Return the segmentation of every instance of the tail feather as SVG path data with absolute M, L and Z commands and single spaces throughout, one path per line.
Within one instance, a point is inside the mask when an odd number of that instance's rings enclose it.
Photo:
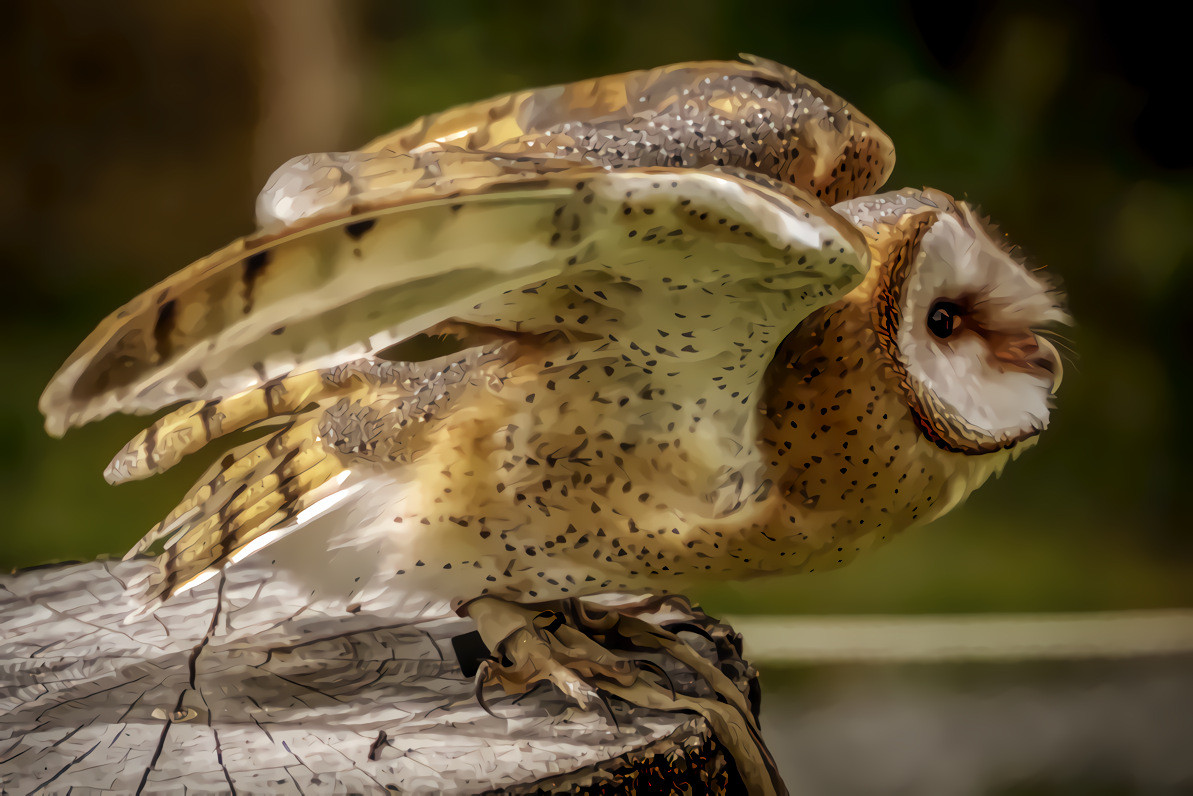
M 330 442 L 320 427 L 332 401 L 371 402 L 380 383 L 394 384 L 397 366 L 386 362 L 352 362 L 333 369 L 291 375 L 218 401 L 189 404 L 160 419 L 152 427 L 128 443 L 109 468 L 110 481 L 138 478 L 166 469 L 210 441 L 239 429 L 281 425 L 265 436 L 234 448 L 209 468 L 168 515 L 154 526 L 124 558 L 145 553 L 165 538 L 155 571 L 135 587 L 145 600 L 144 613 L 175 594 L 194 587 L 221 570 L 291 532 L 352 493 L 356 488 L 340 489 L 352 465 L 352 456 Z
M 298 448 L 313 436 L 315 422 L 311 420 L 295 425 L 291 424 L 263 440 L 259 439 L 235 448 L 205 471 L 174 509 L 151 529 L 123 558 L 128 560 L 146 551 L 159 540 L 175 533 L 180 528 L 188 527 L 191 520 L 219 513 L 233 497 L 233 492 L 245 483 L 250 483 L 270 468 L 276 457 L 271 451 L 284 451 Z M 173 540 L 164 546 L 173 547 Z
M 174 534 L 157 560 L 160 575 L 150 584 L 149 601 L 163 600 L 200 582 L 206 574 L 248 554 L 248 548 L 259 549 L 263 535 L 278 529 L 323 495 L 320 487 L 348 472 L 338 456 L 319 442 L 314 420 L 275 434 L 221 469 L 212 479 L 196 487 L 188 498 L 150 532 L 136 550 L 143 550 L 162 537 Z M 266 458 L 259 454 L 273 450 Z

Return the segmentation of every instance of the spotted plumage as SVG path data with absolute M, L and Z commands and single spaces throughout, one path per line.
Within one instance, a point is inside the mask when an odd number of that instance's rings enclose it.
M 949 511 L 1045 429 L 1062 368 L 1041 329 L 1066 320 L 1059 296 L 966 205 L 930 188 L 875 195 L 894 163 L 890 139 L 839 97 L 781 65 L 750 58 L 746 63 L 694 62 L 508 95 L 427 117 L 353 152 L 306 155 L 279 168 L 258 199 L 259 230 L 175 274 L 110 315 L 65 363 L 41 397 L 48 431 L 55 434 L 118 411 L 145 414 L 177 405 L 119 451 L 105 474 L 113 483 L 152 475 L 234 431 L 260 434 L 223 455 L 130 555 L 166 541 L 146 592 L 150 606 L 251 555 L 267 555 L 279 571 L 351 606 L 373 589 L 397 589 L 422 605 L 449 604 L 474 616 L 487 643 L 510 654 L 485 671 L 515 691 L 545 677 L 589 707 L 588 683 L 654 706 L 662 684 L 606 651 L 572 636 L 531 605 L 607 592 L 679 592 L 699 582 L 840 566 L 865 548 Z M 729 738 L 741 770 L 770 765 L 740 696 L 713 684 L 723 701 L 698 708 Z M 699 658 L 673 636 L 636 626 L 637 639 L 699 668 Z
M 348 562 L 345 600 L 374 583 L 462 603 L 482 595 L 529 602 L 610 590 L 674 591 L 706 578 L 736 578 L 838 565 L 873 543 L 946 512 L 1044 428 L 1060 363 L 1037 329 L 1066 317 L 1049 287 L 1006 253 L 969 208 L 933 190 L 871 196 L 894 163 L 890 142 L 871 122 L 825 89 L 782 66 L 756 59 L 744 64 L 692 63 L 515 94 L 430 116 L 353 152 L 306 156 L 279 168 L 257 202 L 260 230 L 170 277 L 110 316 L 78 349 L 47 388 L 41 404 L 52 434 L 118 411 L 145 413 L 187 400 L 125 446 L 106 471 L 112 482 L 151 476 L 231 431 L 277 427 L 223 457 L 133 552 L 168 537 L 151 595 L 165 597 L 305 527 Z

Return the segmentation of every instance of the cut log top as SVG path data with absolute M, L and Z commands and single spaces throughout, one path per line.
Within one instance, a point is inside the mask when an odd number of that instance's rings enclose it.
M 416 618 L 387 594 L 348 608 L 315 604 L 268 570 L 243 564 L 130 623 L 125 620 L 136 607 L 125 586 L 146 577 L 149 561 L 100 562 L 35 569 L 0 578 L 0 793 L 57 793 L 80 788 L 123 793 L 181 791 L 276 793 L 451 792 L 620 792 L 657 789 L 719 791 L 736 786 L 736 771 L 702 719 L 691 714 L 650 711 L 610 700 L 616 726 L 604 716 L 579 711 L 546 686 L 516 698 L 485 690 L 494 717 L 483 711 L 453 652 L 452 638 L 473 630 L 472 622 L 450 614 Z M 677 599 L 651 619 L 689 619 L 709 630 L 716 644 L 692 634 L 686 638 L 750 694 L 756 694 L 755 671 L 740 659 L 740 641 L 734 632 Z M 702 693 L 692 673 L 661 660 L 679 689 Z

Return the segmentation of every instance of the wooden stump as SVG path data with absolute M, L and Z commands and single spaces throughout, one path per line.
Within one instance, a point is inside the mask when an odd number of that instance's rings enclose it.
M 543 792 L 718 792 L 741 789 L 735 768 L 703 719 L 691 714 L 648 711 L 610 699 L 617 726 L 601 715 L 579 712 L 549 687 L 516 698 L 486 691 L 496 718 L 483 711 L 457 661 L 451 639 L 474 629 L 470 621 L 451 615 L 413 619 L 384 595 L 346 611 L 311 603 L 267 569 L 243 565 L 165 604 L 156 613 L 125 623 L 135 606 L 125 586 L 145 576 L 148 561 L 98 562 L 35 569 L 0 578 L 0 792 L 55 793 L 81 788 L 115 792 L 232 791 L 260 793 L 489 792 L 520 794 Z M 691 643 L 733 678 L 757 707 L 756 672 L 740 658 L 740 637 L 679 600 L 662 609 L 707 628 L 715 644 L 692 634 Z M 662 661 L 679 690 L 701 691 L 692 674 Z

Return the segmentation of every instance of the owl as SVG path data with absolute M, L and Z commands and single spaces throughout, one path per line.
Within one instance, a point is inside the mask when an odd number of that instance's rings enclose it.
M 51 434 L 118 412 L 144 414 L 174 407 L 120 450 L 105 473 L 111 482 L 147 477 L 234 431 L 256 432 L 223 455 L 132 554 L 165 541 L 146 600 L 163 600 L 268 547 L 279 567 L 349 601 L 373 588 L 396 589 L 427 606 L 441 602 L 473 617 L 495 658 L 481 673 L 515 691 L 547 678 L 588 706 L 595 687 L 653 706 L 667 704 L 658 675 L 618 658 L 592 624 L 572 629 L 542 606 L 607 593 L 664 594 L 705 582 L 836 567 L 871 545 L 946 513 L 1036 439 L 1047 424 L 1062 365 L 1044 330 L 1067 319 L 1061 297 L 968 205 L 932 188 L 876 194 L 894 165 L 893 145 L 871 121 L 824 87 L 775 62 L 687 63 L 512 94 L 425 118 L 354 151 L 296 158 L 276 171 L 257 201 L 258 231 L 176 273 L 110 315 L 64 364 L 41 398 Z M 763 756 L 750 712 L 714 672 L 703 672 L 725 701 L 700 707 L 747 762 Z M 699 666 L 681 639 L 626 615 L 620 636 Z

